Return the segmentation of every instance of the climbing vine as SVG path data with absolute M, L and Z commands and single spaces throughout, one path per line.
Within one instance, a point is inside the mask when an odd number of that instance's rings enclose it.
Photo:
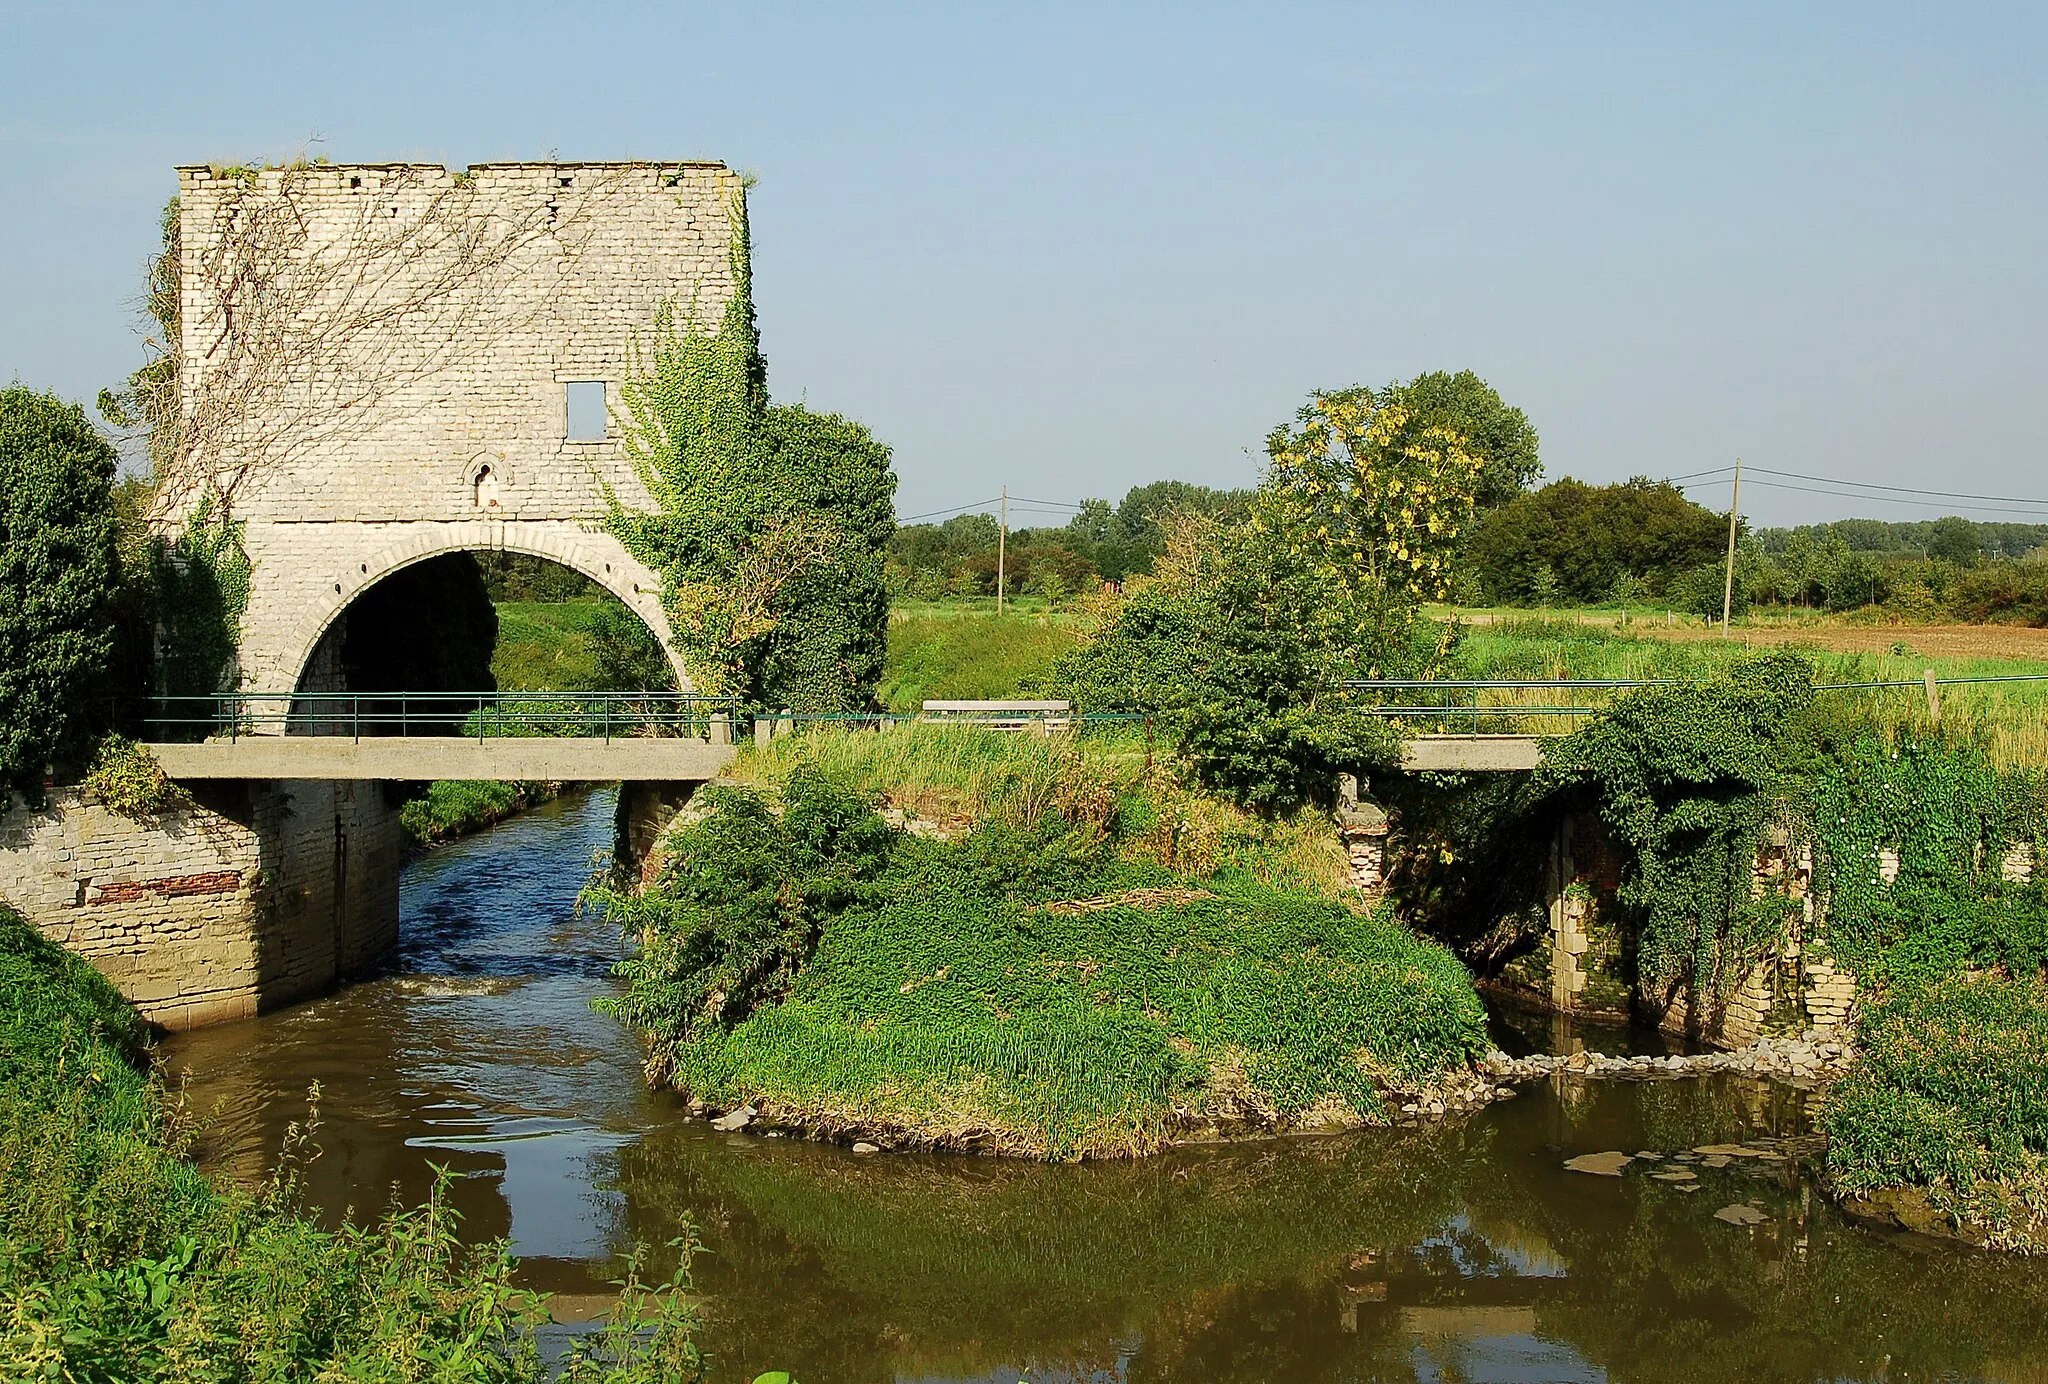
M 894 527 L 889 451 L 855 422 L 793 406 L 769 407 L 752 301 L 745 185 L 735 184 L 728 195 L 733 291 L 713 332 L 672 300 L 659 308 L 647 344 L 636 348 L 620 392 L 625 452 L 654 503 L 652 512 L 635 511 L 609 492 L 606 528 L 663 577 L 662 599 L 679 651 L 701 691 L 818 712 L 865 709 L 879 677 L 887 615 L 881 558 Z
M 203 499 L 173 540 L 158 536 L 151 544 L 151 571 L 159 636 L 157 684 L 160 693 L 175 696 L 205 696 L 233 685 L 236 676 L 234 665 L 250 589 L 252 566 L 243 544 L 241 523 L 223 518 L 209 499 Z
M 1768 827 L 1788 824 L 1792 804 L 1802 793 L 1794 744 L 1813 695 L 1810 666 L 1792 654 L 1777 654 L 1751 660 L 1715 681 L 1650 688 L 1620 700 L 1609 713 L 1563 743 L 1546 762 L 1547 777 L 1594 785 L 1600 817 L 1631 854 L 1618 896 L 1638 917 L 1639 987 L 1662 1008 L 1684 992 L 1698 998 L 1722 997 L 1781 936 L 1792 905 L 1782 893 L 1751 889 L 1753 865 Z

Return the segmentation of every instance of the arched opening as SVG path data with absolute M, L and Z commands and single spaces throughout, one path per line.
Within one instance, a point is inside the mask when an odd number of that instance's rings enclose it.
M 563 564 L 535 555 L 498 550 L 444 552 L 400 567 L 364 588 L 336 614 L 314 646 L 295 681 L 292 729 L 295 733 L 377 735 L 459 735 L 475 728 L 471 719 L 489 694 L 666 692 L 677 689 L 673 666 L 655 631 L 602 584 Z

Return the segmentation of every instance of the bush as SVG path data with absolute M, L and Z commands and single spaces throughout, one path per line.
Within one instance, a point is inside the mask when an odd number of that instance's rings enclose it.
M 115 642 L 112 598 L 119 570 L 113 488 L 116 454 L 78 406 L 16 384 L 0 390 L 0 784 L 38 793 L 46 765 L 82 756 L 91 735 Z
M 2048 627 L 2048 561 L 1994 563 L 1962 573 L 1951 590 L 1949 601 L 1954 617 L 1970 622 L 2009 622 Z
M 138 819 L 149 818 L 191 802 L 189 794 L 168 778 L 158 763 L 144 746 L 116 734 L 105 738 L 82 785 L 105 806 L 120 815 Z
M 1934 1205 L 1957 1223 L 1978 1228 L 2003 1247 L 2048 1251 L 2048 987 L 2037 977 L 2014 980 L 1981 973 L 1904 986 L 1866 1002 L 1860 1026 L 1856 1067 L 1837 1087 L 1826 1113 L 1829 1176 L 1836 1187 L 1852 1196 L 1898 1186 L 1928 1188 Z

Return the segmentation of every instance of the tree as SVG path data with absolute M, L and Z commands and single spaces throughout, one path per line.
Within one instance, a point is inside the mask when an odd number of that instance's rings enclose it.
M 8 785 L 35 793 L 46 765 L 80 756 L 94 727 L 96 705 L 115 646 L 112 600 L 119 571 L 113 483 L 117 457 L 113 446 L 96 432 L 82 408 L 17 384 L 0 391 L 0 775 Z
M 1541 473 L 1538 434 L 1522 410 L 1507 405 L 1485 381 L 1467 369 L 1453 374 L 1439 370 L 1419 375 L 1405 385 L 1390 385 L 1383 396 L 1410 409 L 1422 425 L 1441 428 L 1460 437 L 1466 450 L 1481 459 L 1483 468 L 1477 501 L 1480 511 L 1490 510 L 1521 494 Z
M 1977 524 L 1958 516 L 1948 516 L 1935 520 L 1929 533 L 1928 552 L 1930 557 L 1946 560 L 1964 567 L 1975 566 L 1981 558 L 1984 545 Z
M 769 466 L 788 511 L 825 517 L 836 539 L 831 548 L 793 581 L 781 600 L 782 617 L 765 639 L 749 695 L 760 704 L 824 712 L 854 712 L 870 707 L 886 654 L 889 596 L 883 578 L 884 558 L 895 532 L 893 500 L 896 482 L 889 449 L 857 422 L 791 405 L 768 408 L 763 423 Z
M 1375 768 L 1393 752 L 1393 733 L 1365 713 L 1341 685 L 1350 679 L 1419 674 L 1448 651 L 1450 628 L 1437 638 L 1421 630 L 1421 604 L 1444 590 L 1460 534 L 1473 513 L 1483 465 L 1454 434 L 1365 389 L 1321 393 L 1268 439 L 1270 467 L 1242 517 L 1222 519 L 1183 512 L 1167 523 L 1168 543 L 1151 580 L 1134 579 L 1124 600 L 1106 603 L 1083 645 L 1057 668 L 1056 676 L 1085 708 L 1147 711 L 1163 717 L 1198 776 L 1257 810 L 1281 810 L 1331 793 L 1338 774 Z
M 1726 518 L 1696 505 L 1672 485 L 1639 477 L 1622 484 L 1594 487 L 1568 477 L 1532 493 L 1518 496 L 1487 514 L 1473 530 L 1462 553 L 1489 600 L 1515 604 L 1543 603 L 1536 588 L 1538 575 L 1548 570 L 1557 586 L 1544 597 L 1590 603 L 1606 599 L 1624 577 L 1638 579 L 1650 595 L 1661 596 L 1678 575 L 1719 558 L 1726 541 Z

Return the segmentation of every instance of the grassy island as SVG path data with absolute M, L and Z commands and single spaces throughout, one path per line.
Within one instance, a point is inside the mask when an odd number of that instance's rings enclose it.
M 607 900 L 643 943 L 616 1011 L 649 1035 L 651 1075 L 720 1108 L 751 1104 L 779 1122 L 818 1134 L 1056 1159 L 1143 1154 L 1181 1138 L 1388 1123 L 1404 1094 L 1423 1094 L 1464 1069 L 1484 1044 L 1484 1013 L 1462 964 L 1381 912 L 1340 899 L 1341 863 L 1326 824 L 1246 815 L 1146 765 L 1142 747 L 912 726 L 886 734 L 817 735 L 744 767 L 756 783 L 709 788 L 704 809 L 668 837 L 669 863 L 652 889 Z

